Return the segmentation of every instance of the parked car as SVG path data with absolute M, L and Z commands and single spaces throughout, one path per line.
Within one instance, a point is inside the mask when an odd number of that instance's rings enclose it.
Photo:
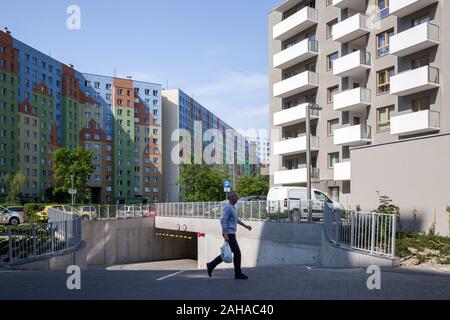
M 94 220 L 98 218 L 97 208 L 94 206 L 82 206 L 80 207 L 76 207 L 75 209 L 78 215 L 79 214 L 82 218 L 84 220 Z
M 117 218 L 122 219 L 137 217 L 143 217 L 144 215 L 139 206 L 129 205 L 124 205 L 126 206 L 119 207 L 119 209 L 117 213 Z
M 23 213 L 21 212 L 16 212 L 2 206 L 0 206 L 0 224 L 7 224 L 15 226 L 22 224 L 24 222 Z
M 22 206 L 11 206 L 7 207 L 8 210 L 19 213 L 23 214 L 24 212 L 24 207 Z
M 285 211 L 304 213 L 308 212 L 307 195 L 307 188 L 303 187 L 274 187 L 270 189 L 267 198 L 267 202 L 266 209 L 268 214 L 279 212 L 287 212 Z M 344 207 L 338 202 L 332 200 L 322 191 L 313 188 L 311 191 L 311 205 L 313 213 L 320 213 L 319 217 L 323 211 L 323 205 L 325 202 L 332 208 L 338 210 L 344 210 Z

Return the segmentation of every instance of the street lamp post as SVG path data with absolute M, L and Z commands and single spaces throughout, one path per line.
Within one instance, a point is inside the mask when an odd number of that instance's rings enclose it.
M 307 176 L 307 195 L 308 217 L 308 221 L 311 222 L 312 220 L 312 200 L 311 171 L 312 167 L 311 146 L 311 110 L 315 110 L 319 111 L 323 109 L 314 104 L 307 104 L 306 111 L 306 148 Z

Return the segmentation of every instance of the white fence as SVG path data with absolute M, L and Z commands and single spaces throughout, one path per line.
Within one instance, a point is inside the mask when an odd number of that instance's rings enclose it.
M 8 228 L 9 248 L 8 253 L 10 265 L 34 261 L 40 259 L 50 258 L 56 255 L 65 253 L 75 249 L 82 244 L 81 233 L 81 217 L 65 213 L 55 209 L 49 209 L 49 223 L 34 224 L 27 226 L 16 226 Z
M 161 203 L 138 205 L 95 206 L 88 210 L 83 211 L 82 207 L 75 207 L 75 211 L 83 217 L 83 212 L 89 213 L 92 219 L 120 219 L 159 216 L 172 217 L 180 217 L 210 219 L 220 219 L 227 202 L 199 202 L 191 203 L 181 202 L 179 203 Z M 315 202 L 312 207 L 312 213 L 310 217 L 309 216 L 307 201 L 293 200 L 289 201 L 258 201 L 240 202 L 236 204 L 237 213 L 240 219 L 254 221 L 267 221 L 289 223 L 299 223 L 323 221 L 323 203 Z
M 363 212 L 334 210 L 326 206 L 324 214 L 324 225 L 326 236 L 330 242 L 346 249 L 362 251 L 374 255 L 386 256 L 391 258 L 395 258 L 397 216 L 393 215 L 371 212 Z

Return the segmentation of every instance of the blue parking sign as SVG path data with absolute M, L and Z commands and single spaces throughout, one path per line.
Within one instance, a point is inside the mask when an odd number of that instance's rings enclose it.
M 231 181 L 229 180 L 225 180 L 224 183 L 224 191 L 226 192 L 230 192 L 231 190 Z

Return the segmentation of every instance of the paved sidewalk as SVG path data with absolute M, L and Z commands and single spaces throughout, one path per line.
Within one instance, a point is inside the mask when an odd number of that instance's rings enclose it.
M 418 273 L 400 269 L 392 269 L 382 270 L 381 279 L 381 290 L 368 291 L 366 283 L 369 276 L 364 269 L 333 269 L 309 268 L 305 266 L 289 267 L 269 267 L 244 270 L 251 279 L 247 281 L 234 280 L 232 270 L 216 270 L 210 280 L 204 270 L 194 270 L 195 264 L 191 261 L 171 262 L 128 265 L 109 268 L 94 268 L 82 273 L 81 291 L 69 291 L 66 287 L 67 274 L 63 272 L 25 271 L 0 271 L 0 281 L 1 285 L 0 300 L 43 299 L 86 299 L 90 300 L 113 299 L 192 300 L 256 300 L 350 299 L 354 300 L 365 299 L 429 299 L 450 300 L 450 277 L 447 273 L 443 274 L 422 272 Z

